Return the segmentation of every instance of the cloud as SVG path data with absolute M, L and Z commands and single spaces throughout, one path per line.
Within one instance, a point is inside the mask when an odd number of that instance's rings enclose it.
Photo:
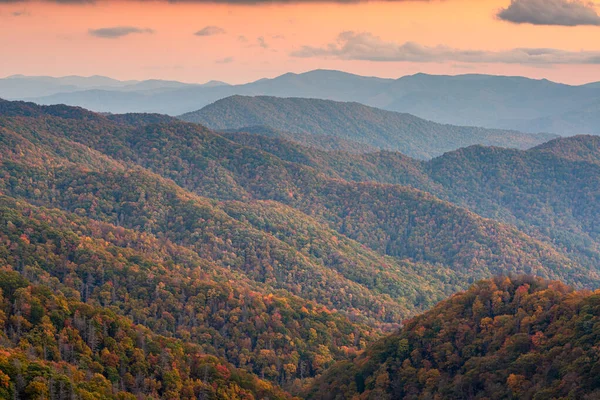
M 116 27 L 111 27 L 95 29 L 91 29 L 88 31 L 90 35 L 101 38 L 106 38 L 113 39 L 118 38 L 132 34 L 139 33 L 145 33 L 150 34 L 154 33 L 154 30 L 146 28 L 141 28 L 129 26 L 118 26 Z
M 260 47 L 264 49 L 268 49 L 269 48 L 269 44 L 268 44 L 263 36 L 261 36 L 257 38 L 257 42 Z
M 446 61 L 465 63 L 493 63 L 543 65 L 568 64 L 600 64 L 600 51 L 581 51 L 577 52 L 548 48 L 519 48 L 503 51 L 469 50 L 456 49 L 446 46 L 425 46 L 412 42 L 401 44 L 385 41 L 369 32 L 359 33 L 348 31 L 340 33 L 335 43 L 331 43 L 323 47 L 304 46 L 290 55 L 294 57 L 308 58 L 312 57 L 333 58 L 348 60 L 362 60 L 382 62 L 448 62 Z
M 232 57 L 225 57 L 227 58 L 220 59 L 215 61 L 216 64 L 228 64 L 233 62 L 234 60 L 234 58 Z
M 93 4 L 97 1 L 93 0 L 42 0 L 42 2 L 60 4 Z M 0 4 L 14 4 L 19 3 L 34 2 L 34 0 L 0 0 Z
M 171 4 L 176 3 L 190 3 L 213 4 L 251 5 L 272 4 L 287 4 L 310 3 L 331 3 L 352 4 L 371 1 L 372 0 L 157 0 L 162 2 Z M 39 1 L 50 3 L 63 4 L 91 4 L 107 2 L 110 0 L 0 0 L 0 4 L 13 3 L 19 3 Z M 385 0 L 389 1 L 403 2 L 407 1 L 434 1 L 432 0 Z
M 226 32 L 223 28 L 216 26 L 207 26 L 194 33 L 194 35 L 203 37 L 216 35 L 223 34 Z
M 572 26 L 591 25 L 600 26 L 600 17 L 597 12 L 593 3 L 585 2 L 578 0 L 511 0 L 511 4 L 506 8 L 499 11 L 497 17 L 502 20 L 517 24 L 551 25 L 566 26 Z
M 246 36 L 242 35 L 238 36 L 238 41 L 244 43 L 248 42 L 248 38 Z
M 24 10 L 19 10 L 21 11 L 15 11 L 10 14 L 14 17 L 16 17 L 29 16 L 30 14 L 29 12 Z

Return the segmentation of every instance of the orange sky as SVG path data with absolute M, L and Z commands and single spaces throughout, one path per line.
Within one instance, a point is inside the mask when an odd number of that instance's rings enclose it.
M 121 79 L 157 78 L 199 82 L 215 79 L 238 83 L 274 76 L 290 71 L 299 72 L 319 68 L 337 69 L 365 75 L 396 77 L 417 72 L 458 74 L 475 72 L 536 77 L 571 83 L 600 81 L 600 65 L 525 66 L 516 64 L 461 63 L 449 61 L 439 63 L 358 61 L 318 57 L 301 58 L 291 57 L 290 53 L 304 46 L 321 47 L 333 42 L 341 31 L 369 32 L 387 42 L 403 43 L 408 41 L 427 46 L 443 45 L 464 50 L 502 51 L 519 47 L 550 48 L 573 51 L 600 51 L 600 26 L 559 27 L 551 26 L 516 25 L 498 20 L 495 16 L 498 9 L 508 6 L 509 0 L 434 0 L 410 2 L 373 2 L 353 4 L 322 3 L 253 5 L 236 5 L 122 1 L 118 2 L 100 1 L 93 5 L 66 5 L 32 2 L 0 5 L 0 76 L 15 74 L 60 76 L 73 74 L 82 75 L 100 74 Z M 137 33 L 114 39 L 98 38 L 90 35 L 88 30 L 116 26 L 130 26 L 152 29 L 155 33 Z M 207 26 L 217 26 L 225 30 L 224 34 L 201 37 L 192 34 Z M 267 48 L 259 46 L 258 37 L 264 38 Z M 21 16 L 13 16 L 13 12 L 23 12 Z M 243 35 L 248 41 L 239 40 Z

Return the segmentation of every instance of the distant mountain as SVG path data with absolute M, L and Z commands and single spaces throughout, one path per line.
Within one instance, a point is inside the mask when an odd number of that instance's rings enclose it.
M 175 81 L 159 80 L 146 80 L 137 83 L 125 85 L 116 90 L 131 92 L 140 92 L 148 94 L 153 93 L 159 93 L 160 91 L 164 91 L 194 87 L 207 88 L 211 88 L 225 86 L 231 86 L 227 83 L 213 80 L 203 84 L 192 84 Z
M 592 82 L 594 83 L 590 83 L 583 86 L 594 88 L 600 88 L 600 82 Z
M 518 122 L 514 120 L 514 126 L 518 129 L 530 131 L 559 132 L 564 135 L 591 134 L 600 135 L 600 100 L 591 104 L 582 106 L 576 109 L 565 112 L 560 112 L 556 114 L 535 119 Z
M 103 76 L 96 75 L 87 77 L 74 75 L 61 77 L 40 76 L 13 75 L 1 80 L 3 81 L 26 82 L 49 83 L 53 84 L 68 85 L 84 88 L 91 88 L 100 86 L 111 87 L 120 87 L 138 83 L 140 82 L 135 80 L 121 81 Z
M 229 85 L 227 83 L 218 81 L 210 81 L 204 84 L 191 84 L 174 81 L 152 79 L 152 80 L 137 81 L 133 80 L 121 81 L 106 77 L 100 76 L 83 77 L 77 76 L 58 77 L 14 75 L 0 80 L 0 97 L 11 99 L 21 99 L 44 96 L 65 95 L 77 92 L 115 91 L 127 93 L 132 92 L 139 92 L 147 94 L 156 94 L 166 91 L 191 87 L 210 88 Z
M 98 88 L 113 89 L 129 85 L 133 85 L 138 83 L 138 81 L 119 81 L 111 78 L 100 76 L 83 77 L 77 76 L 58 77 L 13 75 L 0 80 L 0 97 L 11 99 L 16 99 L 52 95 L 58 93 L 67 93 Z
M 227 86 L 231 86 L 230 84 L 222 81 L 212 80 L 205 83 L 200 85 L 200 86 L 205 87 L 212 87 Z
M 119 88 L 113 90 L 118 90 L 130 92 L 133 91 L 148 92 L 160 90 L 178 89 L 190 86 L 190 84 L 175 81 L 157 80 L 147 80 L 139 82 L 120 86 Z M 108 88 L 100 86 L 94 88 L 106 90 Z
M 411 115 L 381 110 L 356 103 L 344 103 L 318 99 L 232 96 L 218 101 L 195 112 L 184 114 L 178 118 L 186 121 L 200 123 L 217 130 L 233 129 L 255 125 L 265 125 L 283 131 L 307 133 L 314 135 L 327 135 L 362 143 L 376 148 L 399 151 L 407 155 L 422 159 L 428 159 L 458 148 L 475 144 L 522 148 L 529 148 L 556 137 L 548 134 L 525 134 L 513 131 L 492 130 L 480 128 L 444 125 L 424 120 Z
M 307 399 L 362 399 L 369 400 L 402 399 L 557 399 L 562 398 L 595 399 L 600 397 L 600 359 L 597 348 L 600 339 L 597 328 L 600 323 L 600 294 L 596 292 L 577 292 L 558 282 L 548 282 L 528 277 L 506 278 L 478 282 L 465 292 L 455 295 L 424 314 L 410 320 L 400 331 L 377 342 L 351 361 L 340 362 L 315 382 L 306 395 Z
M 576 111 L 600 99 L 600 90 L 593 87 L 564 85 L 545 80 L 536 80 L 519 77 L 492 76 L 484 75 L 436 76 L 421 74 L 399 78 L 387 91 L 395 98 L 383 108 L 411 113 L 423 118 L 449 123 L 522 130 L 528 132 L 541 132 L 533 120 L 560 115 L 566 112 Z M 580 130 L 564 132 L 560 130 L 549 131 L 556 134 L 600 133 L 600 131 L 590 132 Z
M 102 93 L 95 91 L 84 91 L 79 94 L 58 92 L 35 95 L 20 94 L 19 99 L 28 98 L 42 104 L 55 104 L 60 103 L 82 106 L 96 111 L 120 113 L 125 112 L 155 112 L 176 115 L 196 110 L 216 101 L 234 95 L 292 97 L 302 97 L 355 102 L 392 111 L 408 113 L 433 121 L 457 125 L 519 130 L 534 133 L 548 131 L 555 134 L 569 135 L 587 133 L 600 135 L 600 128 L 592 121 L 579 123 L 576 114 L 600 102 L 600 83 L 577 86 L 564 85 L 546 80 L 537 80 L 519 77 L 478 75 L 441 76 L 418 74 L 397 79 L 387 79 L 359 76 L 337 71 L 316 70 L 300 74 L 289 73 L 272 79 L 263 79 L 243 85 L 207 87 L 193 86 L 135 96 L 110 88 L 102 88 Z M 552 123 L 543 121 L 555 119 Z M 3 95 L 12 98 L 18 97 Z

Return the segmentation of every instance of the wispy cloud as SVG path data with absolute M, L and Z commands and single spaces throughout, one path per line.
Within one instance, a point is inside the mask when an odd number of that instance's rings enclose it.
M 511 0 L 511 4 L 506 8 L 499 11 L 497 15 L 499 19 L 513 23 L 520 24 L 548 25 L 561 26 L 574 26 L 591 25 L 600 26 L 600 17 L 593 3 L 576 0 Z
M 232 57 L 226 57 L 222 59 L 220 59 L 215 61 L 216 64 L 228 64 L 233 62 L 234 60 L 234 58 Z
M 207 26 L 194 33 L 194 35 L 204 37 L 208 36 L 212 36 L 226 33 L 226 32 L 223 28 L 216 26 Z
M 350 4 L 371 1 L 369 0 L 156 0 L 167 3 L 192 3 L 215 4 L 229 4 L 252 5 L 271 4 L 275 3 L 280 4 L 315 3 L 335 3 Z M 107 2 L 110 0 L 37 0 L 38 1 L 61 4 L 91 4 Z M 36 0 L 0 0 L 0 4 L 11 3 L 17 3 L 32 2 Z M 432 1 L 430 0 L 386 0 L 389 1 L 396 1 L 400 2 L 407 1 Z
M 268 49 L 269 48 L 269 44 L 268 44 L 263 36 L 257 38 L 257 42 L 260 47 L 264 49 Z
M 100 38 L 104 38 L 113 39 L 118 38 L 132 34 L 150 34 L 154 33 L 154 30 L 147 28 L 142 28 L 130 26 L 117 26 L 115 27 L 110 27 L 94 29 L 91 29 L 88 31 L 90 35 Z
M 323 47 L 304 46 L 300 49 L 291 53 L 291 56 L 307 58 L 312 57 L 333 58 L 349 60 L 363 60 L 381 62 L 444 62 L 448 61 L 466 63 L 497 63 L 538 65 L 571 64 L 600 64 L 600 51 L 570 51 L 548 48 L 516 48 L 503 51 L 469 50 L 456 49 L 448 46 L 424 46 L 415 42 L 398 43 L 385 41 L 378 37 L 368 32 L 359 33 L 349 31 L 340 33 L 335 43 L 331 43 Z

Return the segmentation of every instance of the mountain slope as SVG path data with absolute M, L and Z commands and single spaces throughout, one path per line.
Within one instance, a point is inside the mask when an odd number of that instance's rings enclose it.
M 11 274 L 5 270 L 0 272 L 3 289 L 16 292 L 1 297 L 3 318 L 0 322 L 4 333 L 0 334 L 4 342 L 0 345 L 0 377 L 3 383 L 0 392 L 1 398 L 72 398 L 133 399 L 141 396 L 151 398 L 207 398 L 256 399 L 290 399 L 289 395 L 273 385 L 233 366 L 223 359 L 203 353 L 197 345 L 156 335 L 149 330 L 113 313 L 110 309 L 86 304 L 64 294 L 55 286 L 31 284 L 18 274 Z
M 228 298 L 228 304 L 243 303 L 244 296 L 257 296 L 242 279 L 234 290 L 228 282 L 227 276 L 192 254 L 144 235 L 52 210 L 38 208 L 1 196 L 0 201 L 0 259 L 3 265 L 0 274 L 2 317 L 0 370 L 11 378 L 0 390 L 29 395 L 51 391 L 84 396 L 86 392 L 107 396 L 101 398 L 122 398 L 125 392 L 162 398 L 186 396 L 199 391 L 213 397 L 222 391 L 239 391 L 259 398 L 269 394 L 283 399 L 285 394 L 266 382 L 261 382 L 242 369 L 236 369 L 222 357 L 210 356 L 220 336 L 215 326 L 220 328 L 222 334 L 231 328 L 210 311 L 223 298 Z M 213 343 L 197 340 L 201 335 L 213 335 Z M 183 340 L 174 338 L 187 331 L 192 333 Z M 279 304 L 283 313 L 295 308 Z M 203 302 L 206 292 L 214 294 Z M 256 313 L 254 303 L 249 306 Z M 46 373 L 36 374 L 40 369 Z
M 597 263 L 600 248 L 599 209 L 600 165 L 578 160 L 582 158 L 596 159 L 595 150 L 584 153 L 582 149 L 594 147 L 594 137 L 565 139 L 523 152 L 513 150 L 473 147 L 450 153 L 433 160 L 427 165 L 428 175 L 436 182 L 445 187 L 449 197 L 453 202 L 464 205 L 482 215 L 512 223 L 535 235 L 540 234 L 553 238 L 555 242 L 569 250 L 591 258 L 587 263 Z M 578 143 L 587 143 L 576 150 L 572 150 Z M 579 153 L 572 159 L 564 154 Z
M 179 117 L 184 121 L 200 123 L 214 129 L 233 129 L 256 125 L 266 125 L 278 130 L 294 132 L 304 132 L 316 135 L 330 135 L 359 142 L 382 149 L 399 151 L 409 156 L 424 159 L 435 157 L 447 151 L 474 144 L 493 145 L 508 147 L 526 148 L 532 147 L 554 137 L 550 135 L 531 135 L 512 131 L 488 130 L 480 128 L 443 125 L 420 119 L 411 115 L 395 113 L 369 107 L 356 103 L 344 103 L 314 99 L 296 98 L 252 97 L 233 96 L 217 102 L 195 112 L 185 114 Z
M 161 335 L 196 343 L 202 352 L 223 357 L 240 368 L 258 374 L 278 383 L 290 385 L 297 379 L 317 374 L 334 360 L 344 358 L 379 335 L 377 331 L 318 304 L 273 288 L 271 284 L 255 281 L 229 267 L 222 267 L 209 261 L 210 255 L 150 234 L 84 218 L 71 213 L 34 207 L 25 202 L 1 197 L 1 225 L 0 260 L 39 284 L 62 284 L 61 289 L 69 296 L 93 306 L 109 307 L 111 311 L 123 315 Z M 313 330 L 320 332 L 319 337 L 312 337 Z
M 306 133 L 300 133 L 286 132 L 265 126 L 252 126 L 236 129 L 226 129 L 219 132 L 225 136 L 248 133 L 254 134 L 258 137 L 265 137 L 276 138 L 294 142 L 302 145 L 308 147 L 326 151 L 341 151 L 356 154 L 372 152 L 376 152 L 378 149 L 367 144 L 345 139 L 331 135 L 322 135 Z
M 307 397 L 317 399 L 419 399 L 440 398 L 449 399 L 520 398 L 524 399 L 555 398 L 569 398 L 592 399 L 600 395 L 598 342 L 600 338 L 597 328 L 599 320 L 600 292 L 574 292 L 559 282 L 547 282 L 533 278 L 522 277 L 518 278 L 500 278 L 479 282 L 466 292 L 455 295 L 424 314 L 411 320 L 397 333 L 379 341 L 352 361 L 338 364 L 316 383 Z
M 572 161 L 581 161 L 598 164 L 600 163 L 600 137 L 596 136 L 575 136 L 577 137 L 564 138 L 553 140 L 538 146 L 531 151 L 534 152 L 544 152 Z
M 106 124 L 100 126 L 66 119 L 55 119 L 52 124 L 46 119 L 43 126 L 36 125 L 38 121 L 29 121 L 38 136 L 41 130 L 84 143 L 123 161 L 136 163 L 174 181 L 187 189 L 205 196 L 235 200 L 275 200 L 294 208 L 323 223 L 341 234 L 364 244 L 378 253 L 425 263 L 440 263 L 453 269 L 453 274 L 468 274 L 472 280 L 475 266 L 483 275 L 503 270 L 531 272 L 535 270 L 547 277 L 568 276 L 578 282 L 584 283 L 592 270 L 584 271 L 547 245 L 531 239 L 512 228 L 484 220 L 473 214 L 418 191 L 398 186 L 349 183 L 330 179 L 310 168 L 286 162 L 269 154 L 238 145 L 197 125 L 187 124 L 150 125 L 132 130 L 122 129 L 107 129 Z M 521 249 L 513 243 L 521 243 Z
M 231 140 L 272 153 L 283 159 L 311 166 L 332 177 L 356 181 L 370 181 L 406 185 L 426 191 L 438 197 L 471 210 L 483 216 L 513 224 L 536 237 L 542 237 L 564 249 L 587 265 L 597 265 L 600 260 L 600 239 L 598 235 L 598 192 L 600 142 L 597 136 L 581 136 L 556 139 L 526 151 L 476 146 L 451 152 L 427 162 L 418 161 L 395 152 L 379 152 L 367 154 L 349 154 L 341 152 L 325 152 L 314 149 L 309 149 L 287 141 L 240 133 L 227 135 Z
M 454 76 L 439 76 L 423 74 L 418 74 L 400 78 L 391 85 L 387 92 L 396 98 L 386 105 L 385 109 L 407 112 L 423 118 L 454 124 L 469 125 L 522 130 L 526 132 L 540 132 L 539 127 L 531 120 L 563 114 L 567 111 L 576 111 L 599 99 L 600 92 L 597 88 L 582 86 L 573 86 L 551 82 L 547 80 L 537 80 L 519 77 L 479 75 L 475 74 Z M 552 133 L 563 134 L 561 130 L 551 130 Z M 579 130 L 573 133 L 591 133 Z

